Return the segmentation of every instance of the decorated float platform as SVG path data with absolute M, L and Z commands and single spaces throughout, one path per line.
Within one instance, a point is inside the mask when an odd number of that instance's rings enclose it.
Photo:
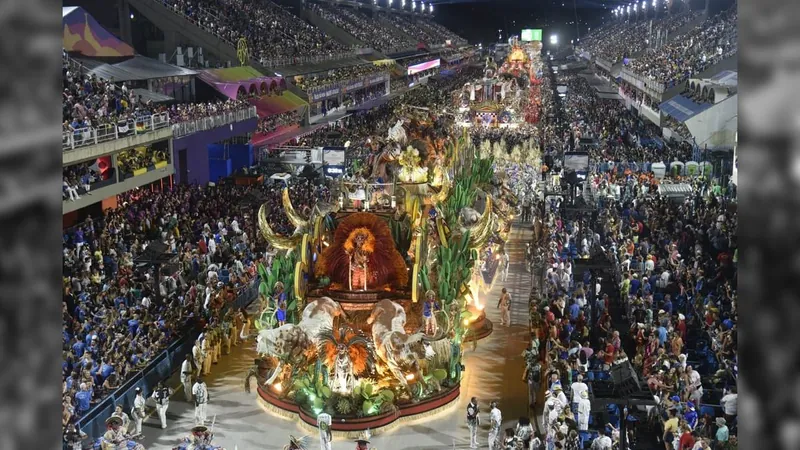
M 257 219 L 262 236 L 279 252 L 269 266 L 259 266 L 261 313 L 253 320 L 258 332 L 256 348 L 258 355 L 244 385 L 249 392 L 251 379 L 255 377 L 257 398 L 266 411 L 300 422 L 309 428 L 324 425 L 330 416 L 330 431 L 353 438 L 368 428 L 374 434 L 400 423 L 434 415 L 454 405 L 460 394 L 464 344 L 475 345 L 494 330 L 486 316 L 481 292 L 487 293 L 486 279 L 494 280 L 497 267 L 484 261 L 502 250 L 510 222 L 509 207 L 499 197 L 502 190 L 494 184 L 493 160 L 478 157 L 466 132 L 459 138 L 420 139 L 420 132 L 408 147 L 395 126 L 386 145 L 397 147 L 378 151 L 364 170 L 367 176 L 342 181 L 332 192 L 332 204 L 316 204 L 312 211 L 295 212 L 288 189 L 283 191 L 283 211 L 296 230 L 292 236 L 277 235 L 271 228 L 267 208 L 262 206 Z M 382 160 L 397 165 L 392 171 L 380 165 Z

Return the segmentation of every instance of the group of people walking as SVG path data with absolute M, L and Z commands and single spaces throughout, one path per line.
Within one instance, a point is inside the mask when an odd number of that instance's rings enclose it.
M 530 419 L 522 416 L 515 427 L 507 428 L 501 433 L 503 421 L 501 412 L 496 401 L 490 403 L 489 419 L 488 446 L 490 450 L 538 450 L 542 449 L 542 442 L 538 434 L 534 432 Z M 477 397 L 472 397 L 466 409 L 466 421 L 470 434 L 470 449 L 480 448 L 478 441 L 478 432 L 482 424 L 481 413 Z

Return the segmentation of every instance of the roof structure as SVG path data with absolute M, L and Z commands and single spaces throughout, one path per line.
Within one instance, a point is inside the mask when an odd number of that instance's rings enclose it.
M 93 59 L 83 58 L 75 58 L 89 70 L 89 73 L 104 79 L 113 79 L 118 82 L 127 81 L 133 81 L 154 79 L 178 76 L 190 76 L 198 74 L 195 71 L 174 65 L 161 62 L 155 59 L 148 58 L 137 54 L 136 56 L 121 62 L 111 64 Z
M 63 48 L 66 52 L 83 56 L 97 58 L 129 58 L 134 56 L 134 48 L 122 41 L 102 27 L 90 14 L 80 7 L 62 7 L 63 41 Z

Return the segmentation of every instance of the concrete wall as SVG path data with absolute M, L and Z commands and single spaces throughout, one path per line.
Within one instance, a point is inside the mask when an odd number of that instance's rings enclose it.
M 736 133 L 738 126 L 738 94 L 729 97 L 712 107 L 689 119 L 686 124 L 696 141 L 698 146 L 702 148 L 707 144 L 709 149 L 720 148 L 733 148 L 735 144 Z

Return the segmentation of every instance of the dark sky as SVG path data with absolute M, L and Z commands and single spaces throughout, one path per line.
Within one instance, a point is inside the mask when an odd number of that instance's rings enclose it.
M 497 41 L 498 29 L 502 29 L 504 40 L 511 34 L 519 34 L 520 30 L 526 28 L 540 28 L 544 30 L 543 40 L 548 43 L 550 34 L 557 34 L 562 45 L 575 38 L 578 31 L 581 37 L 588 33 L 590 28 L 595 28 L 611 18 L 611 8 L 624 4 L 629 4 L 632 0 L 625 1 L 615 0 L 576 0 L 577 9 L 573 6 L 573 0 L 456 0 L 460 3 L 447 3 L 454 0 L 442 0 L 446 3 L 436 4 L 435 9 L 436 20 L 474 43 L 481 42 L 485 45 Z M 712 11 L 731 5 L 735 0 L 710 0 Z M 694 9 L 701 9 L 705 6 L 706 0 L 689 0 Z M 578 18 L 579 30 L 576 30 L 576 9 Z M 660 5 L 665 0 L 658 0 Z

